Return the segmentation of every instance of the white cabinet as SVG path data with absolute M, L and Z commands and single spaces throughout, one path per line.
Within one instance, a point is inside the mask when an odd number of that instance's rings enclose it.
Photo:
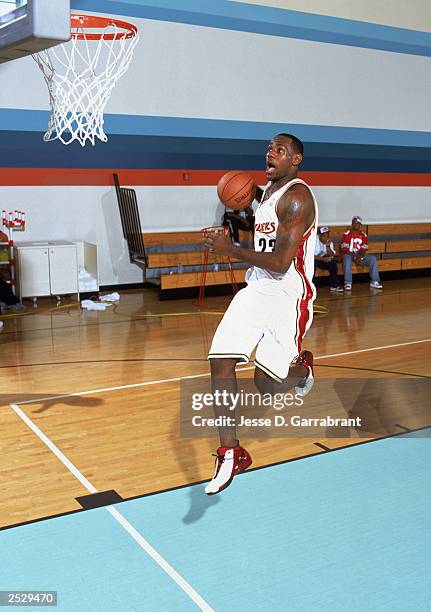
M 20 298 L 45 296 L 52 295 L 58 296 L 66 294 L 78 293 L 78 266 L 77 245 L 71 242 L 61 241 L 50 241 L 48 242 L 32 242 L 16 244 L 17 274 L 17 290 Z

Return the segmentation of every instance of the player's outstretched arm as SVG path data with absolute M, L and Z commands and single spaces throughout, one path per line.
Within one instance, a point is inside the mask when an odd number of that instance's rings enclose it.
M 305 232 L 314 220 L 314 208 L 310 194 L 301 189 L 294 189 L 283 195 L 278 204 L 277 211 L 279 222 L 274 251 L 270 252 L 259 252 L 234 246 L 229 240 L 222 236 L 209 236 L 206 240 L 207 246 L 219 253 L 277 273 L 285 273 L 290 266 Z

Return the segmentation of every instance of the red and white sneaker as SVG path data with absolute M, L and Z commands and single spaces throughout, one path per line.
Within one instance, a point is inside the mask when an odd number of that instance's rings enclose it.
M 306 396 L 311 390 L 313 386 L 314 382 L 313 356 L 312 352 L 306 350 L 301 352 L 295 365 L 304 365 L 307 369 L 307 374 L 303 380 L 298 383 L 295 387 L 296 394 L 302 397 Z
M 217 494 L 229 486 L 232 481 L 234 476 L 246 470 L 252 463 L 251 457 L 247 451 L 239 445 L 235 447 L 219 447 L 217 450 L 215 465 L 215 470 L 213 478 L 205 488 L 205 493 L 209 495 Z

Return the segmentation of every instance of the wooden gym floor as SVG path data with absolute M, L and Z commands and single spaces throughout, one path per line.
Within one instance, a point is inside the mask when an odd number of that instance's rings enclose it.
M 190 300 L 160 302 L 154 289 L 122 291 L 120 303 L 102 312 L 78 311 L 76 305 L 57 307 L 51 300 L 40 300 L 37 310 L 28 302 L 28 313 L 2 316 L 5 326 L 0 335 L 0 425 L 2 433 L 0 444 L 0 528 L 81 509 L 76 498 L 92 492 L 114 490 L 125 499 L 192 483 L 211 478 L 216 439 L 192 439 L 181 437 L 179 430 L 179 381 L 181 377 L 208 376 L 207 352 L 221 313 L 197 311 Z M 316 373 L 318 378 L 380 378 L 431 377 L 431 328 L 430 324 L 431 288 L 429 278 L 386 282 L 383 292 L 371 293 L 367 284 L 355 285 L 351 296 L 330 295 L 327 288 L 320 288 L 316 304 L 327 309 L 327 314 L 317 316 L 304 344 L 317 356 Z M 326 452 L 331 449 L 366 440 L 353 433 L 350 438 L 322 437 L 303 438 L 241 439 L 253 455 L 255 467 Z M 431 425 L 430 412 L 412 408 L 401 413 L 385 432 L 390 435 Z M 218 304 L 224 308 L 229 300 L 218 297 Z M 242 376 L 251 376 L 252 370 L 243 368 Z

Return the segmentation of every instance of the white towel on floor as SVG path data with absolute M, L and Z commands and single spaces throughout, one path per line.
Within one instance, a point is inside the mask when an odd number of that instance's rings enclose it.
M 96 310 L 105 311 L 108 306 L 113 305 L 108 303 L 95 302 L 91 300 L 87 299 L 81 301 L 81 307 L 88 310 Z
M 106 295 L 100 296 L 100 300 L 104 302 L 108 302 L 119 301 L 120 299 L 120 295 L 116 292 L 114 292 L 114 293 Z

